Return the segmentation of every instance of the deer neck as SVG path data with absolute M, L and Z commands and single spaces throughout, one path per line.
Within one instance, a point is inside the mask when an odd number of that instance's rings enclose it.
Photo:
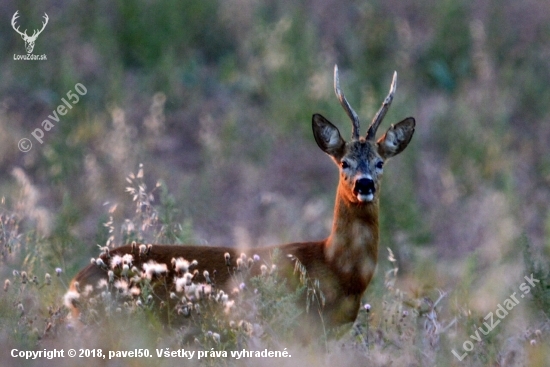
M 340 272 L 349 274 L 356 273 L 368 283 L 374 270 L 377 260 L 379 235 L 378 198 L 368 203 L 359 203 L 352 199 L 353 194 L 340 183 L 337 190 L 332 231 L 326 242 L 325 254 L 327 258 Z

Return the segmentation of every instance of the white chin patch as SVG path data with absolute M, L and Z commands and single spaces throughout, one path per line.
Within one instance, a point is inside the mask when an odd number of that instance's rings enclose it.
M 366 195 L 360 194 L 357 195 L 357 199 L 361 202 L 371 202 L 373 200 L 374 196 L 372 193 Z

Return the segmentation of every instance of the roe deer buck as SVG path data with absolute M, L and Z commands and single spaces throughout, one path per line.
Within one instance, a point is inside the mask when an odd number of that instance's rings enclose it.
M 258 258 L 267 259 L 276 248 L 282 256 L 277 268 L 279 273 L 288 279 L 290 285 L 298 285 L 298 277 L 294 272 L 295 262 L 299 260 L 310 279 L 317 279 L 325 300 L 321 313 L 325 323 L 332 327 L 355 321 L 360 305 L 360 300 L 372 277 L 377 263 L 379 235 L 379 201 L 380 183 L 384 162 L 404 150 L 412 138 L 415 127 L 415 119 L 410 117 L 390 127 L 382 137 L 376 140 L 376 133 L 393 99 L 396 86 L 396 72 L 394 74 L 389 93 L 368 129 L 365 137 L 360 136 L 358 116 L 349 104 L 340 88 L 338 69 L 335 65 L 334 76 L 335 92 L 346 113 L 352 119 L 352 139 L 347 142 L 342 138 L 338 129 L 319 113 L 312 116 L 313 133 L 318 146 L 331 157 L 339 168 L 340 177 L 337 189 L 332 230 L 327 239 L 315 242 L 293 243 L 250 250 L 256 255 L 247 257 L 235 248 L 200 246 L 154 245 L 132 244 L 108 250 L 76 275 L 65 298 L 67 306 L 72 309 L 74 318 L 78 317 L 82 300 L 100 292 L 110 282 L 122 292 L 132 293 L 126 290 L 146 278 L 152 287 L 155 300 L 168 303 L 172 309 L 177 309 L 177 299 L 206 296 L 214 288 L 228 293 L 233 289 L 235 280 L 230 270 L 246 269 L 249 275 L 259 275 L 266 272 L 266 266 L 259 263 Z M 202 282 L 201 293 L 193 282 Z

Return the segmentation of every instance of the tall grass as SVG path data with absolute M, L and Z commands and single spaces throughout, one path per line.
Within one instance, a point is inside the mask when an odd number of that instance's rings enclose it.
M 176 327 L 168 331 L 146 310 L 113 306 L 107 328 L 99 326 L 78 339 L 66 326 L 62 298 L 70 278 L 97 253 L 98 247 L 133 241 L 260 245 L 321 238 L 329 232 L 336 174 L 329 160 L 315 147 L 310 130 L 311 113 L 319 112 L 334 120 L 345 136 L 351 131 L 332 93 L 331 70 L 338 62 L 346 94 L 366 125 L 381 101 L 393 70 L 399 72 L 398 93 L 386 120 L 392 123 L 412 114 L 419 126 L 409 149 L 387 167 L 382 190 L 381 215 L 382 248 L 391 247 L 395 263 L 381 250 L 379 271 L 364 300 L 371 308 L 362 312 L 353 330 L 329 331 L 321 346 L 293 352 L 289 364 L 314 358 L 318 363 L 367 361 L 375 365 L 500 365 L 546 365 L 548 332 L 549 164 L 546 144 L 550 137 L 548 101 L 549 5 L 541 1 L 514 2 L 435 1 L 431 2 L 369 1 L 299 3 L 290 1 L 209 0 L 184 2 L 100 1 L 86 4 L 26 3 L 10 0 L 1 4 L 0 47 L 8 56 L 1 61 L 0 96 L 0 239 L 3 253 L 0 277 L 9 281 L 0 301 L 1 336 L 7 347 L 38 348 L 48 345 L 75 345 L 95 332 L 92 345 L 119 348 L 136 345 L 162 347 L 185 340 Z M 248 289 L 264 290 L 243 302 L 255 303 L 264 333 L 276 324 L 270 343 L 291 348 L 295 340 L 289 327 L 296 312 L 292 300 L 307 289 L 285 294 L 279 283 L 257 278 Z M 460 362 L 449 351 L 460 348 L 488 314 L 532 273 L 542 283 Z M 48 54 L 48 62 L 18 62 L 9 55 L 24 53 L 23 42 L 10 26 L 10 17 L 18 9 L 23 28 L 34 29 L 45 11 L 51 20 L 36 42 L 35 52 Z M 41 145 L 30 135 L 78 81 L 87 87 L 87 95 L 47 133 Z M 228 349 L 256 340 L 243 329 L 199 323 L 201 347 L 220 347 L 208 332 L 217 333 Z M 23 136 L 34 141 L 32 151 L 22 154 L 16 144 Z M 227 321 L 223 314 L 213 309 L 211 320 Z M 140 174 L 139 162 L 147 168 L 147 176 Z M 210 364 L 238 362 L 210 360 Z M 2 358 L 9 365 L 20 361 Z

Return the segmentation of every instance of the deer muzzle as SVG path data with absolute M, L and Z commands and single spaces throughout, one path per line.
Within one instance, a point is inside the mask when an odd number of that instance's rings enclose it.
M 374 199 L 374 195 L 376 191 L 374 180 L 370 177 L 366 176 L 368 177 L 364 177 L 358 178 L 355 182 L 354 189 L 354 193 L 357 197 L 360 202 L 369 202 Z

